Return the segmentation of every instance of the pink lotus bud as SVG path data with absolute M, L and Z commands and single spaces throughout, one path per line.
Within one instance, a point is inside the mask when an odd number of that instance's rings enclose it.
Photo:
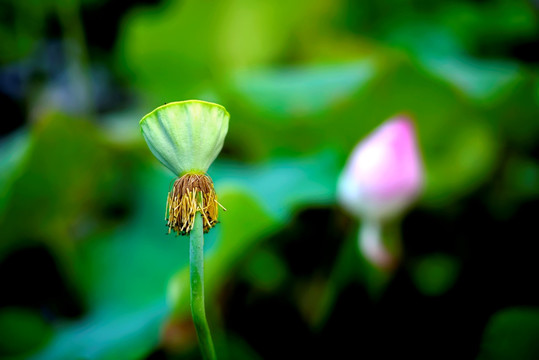
M 394 217 L 399 214 L 416 199 L 423 187 L 423 169 L 412 122 L 404 116 L 399 116 L 387 121 L 371 134 L 357 145 L 340 177 L 338 185 L 338 196 L 341 203 L 345 208 L 358 217 L 363 217 L 380 222 Z

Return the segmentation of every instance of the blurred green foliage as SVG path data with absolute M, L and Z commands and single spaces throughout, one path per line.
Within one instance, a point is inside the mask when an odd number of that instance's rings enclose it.
M 459 270 L 459 266 L 457 260 L 445 254 L 433 254 L 420 259 L 419 259 L 412 269 L 412 273 L 416 284 L 419 290 L 425 294 L 431 296 L 441 295 L 450 288 L 455 283 Z
M 40 315 L 28 310 L 20 308 L 5 308 L 0 311 L 0 332 L 2 336 L 0 339 L 0 353 L 4 355 L 14 355 L 27 354 L 33 349 L 40 346 L 50 337 L 51 333 L 50 325 L 46 324 Z
M 29 84 L 20 100 L 28 125 L 0 139 L 0 263 L 21 248 L 44 246 L 53 256 L 62 280 L 83 310 L 74 320 L 55 313 L 50 319 L 36 311 L 11 307 L 0 308 L 0 356 L 26 356 L 34 350 L 33 359 L 141 359 L 160 347 L 166 348 L 165 320 L 188 316 L 188 242 L 182 237 L 166 236 L 163 217 L 167 191 L 174 176 L 159 166 L 139 135 L 138 120 L 157 105 L 171 101 L 195 98 L 223 103 L 232 116 L 223 154 L 210 169 L 221 201 L 228 210 L 206 238 L 207 255 L 206 272 L 210 317 L 219 318 L 219 296 L 233 277 L 240 277 L 264 293 L 280 292 L 292 275 L 292 266 L 279 252 L 265 245 L 267 239 L 283 233 L 303 210 L 321 208 L 335 209 L 335 182 L 352 146 L 387 118 L 404 113 L 414 118 L 426 168 L 426 189 L 418 205 L 421 210 L 440 214 L 455 208 L 489 182 L 496 189 L 483 195 L 493 217 L 511 218 L 522 204 L 539 198 L 539 165 L 533 155 L 539 139 L 539 85 L 536 66 L 511 56 L 499 45 L 532 39 L 539 27 L 533 2 L 506 0 L 488 2 L 444 1 L 328 1 L 172 0 L 132 7 L 116 20 L 120 29 L 111 53 L 104 54 L 71 31 L 87 24 L 78 18 L 105 1 L 2 1 L 0 32 L 0 68 L 34 59 L 41 43 L 53 40 L 46 33 L 51 18 L 57 18 L 57 35 L 83 75 L 65 81 L 86 82 L 95 87 L 95 111 L 65 109 L 57 102 L 38 102 L 40 93 L 53 93 L 56 78 Z M 317 272 L 296 304 L 306 323 L 319 330 L 325 326 L 342 290 L 355 279 L 382 292 L 392 277 L 360 264 L 354 241 L 356 226 L 342 225 L 342 247 L 328 272 Z M 485 333 L 481 359 L 536 358 L 537 315 L 533 309 L 503 311 L 493 317 Z M 461 266 L 453 255 L 432 253 L 413 258 L 405 267 L 421 295 L 440 297 L 449 292 L 460 276 Z M 129 101 L 111 109 L 99 110 L 99 91 L 109 94 L 96 76 L 95 65 L 104 66 L 129 94 Z M 257 358 L 251 346 L 233 333 L 216 342 L 225 359 Z
M 535 308 L 508 308 L 500 311 L 493 316 L 487 325 L 484 336 L 481 351 L 478 359 L 496 359 L 536 359 L 539 355 L 539 345 L 537 342 L 537 335 L 539 331 L 539 311 Z

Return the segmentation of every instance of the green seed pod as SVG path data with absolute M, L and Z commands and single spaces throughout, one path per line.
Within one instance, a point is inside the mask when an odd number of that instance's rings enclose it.
M 173 231 L 179 234 L 187 234 L 192 230 L 197 210 L 201 212 L 205 231 L 209 231 L 218 221 L 218 207 L 224 208 L 218 201 L 211 178 L 207 176 L 206 172 L 223 147 L 224 139 L 228 130 L 229 115 L 225 108 L 217 104 L 196 100 L 169 103 L 159 107 L 142 118 L 140 125 L 142 133 L 151 151 L 159 161 L 179 177 L 174 183 L 172 190 L 168 193 L 165 217 L 169 232 Z
M 142 133 L 151 151 L 158 160 L 178 176 L 188 173 L 205 173 L 222 149 L 228 126 L 230 116 L 224 107 L 213 103 L 196 100 L 184 101 L 169 103 L 159 107 L 142 118 L 140 125 Z

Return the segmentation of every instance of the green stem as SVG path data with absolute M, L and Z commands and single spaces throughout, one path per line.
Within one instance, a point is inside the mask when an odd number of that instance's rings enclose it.
M 194 226 L 190 234 L 190 284 L 191 288 L 190 296 L 192 316 L 198 338 L 203 359 L 211 360 L 216 359 L 216 355 L 213 344 L 209 327 L 206 318 L 204 300 L 204 252 L 203 223 L 201 214 L 198 211 L 195 218 Z

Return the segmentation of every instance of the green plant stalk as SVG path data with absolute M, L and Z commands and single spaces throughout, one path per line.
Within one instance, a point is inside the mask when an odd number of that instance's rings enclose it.
M 197 212 L 195 218 L 194 226 L 190 233 L 190 295 L 191 311 L 203 359 L 208 360 L 212 360 L 216 359 L 216 355 L 209 327 L 206 318 L 204 300 L 204 252 L 203 223 L 201 213 Z

